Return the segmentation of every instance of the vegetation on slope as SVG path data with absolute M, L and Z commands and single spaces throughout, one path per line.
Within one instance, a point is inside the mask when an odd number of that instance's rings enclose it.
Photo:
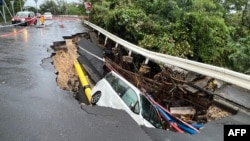
M 250 11 L 250 0 L 174 0 L 95 0 L 91 0 L 93 7 L 91 13 L 91 21 L 118 36 L 142 47 L 150 50 L 189 59 L 226 68 L 243 73 L 250 74 Z

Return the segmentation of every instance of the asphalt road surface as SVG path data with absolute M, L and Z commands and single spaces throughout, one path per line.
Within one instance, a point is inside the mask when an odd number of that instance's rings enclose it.
M 74 98 L 71 92 L 61 90 L 56 83 L 56 75 L 50 60 L 50 56 L 53 51 L 49 46 L 55 41 L 64 41 L 63 36 L 70 36 L 77 33 L 85 32 L 80 20 L 61 20 L 45 21 L 45 28 L 37 28 L 36 26 L 24 27 L 12 27 L 0 28 L 0 141 L 65 141 L 100 140 L 108 141 L 113 140 L 118 140 L 122 141 L 129 140 L 141 140 L 146 141 L 151 139 L 125 112 L 101 107 L 89 107 L 91 110 L 87 107 L 83 111 L 79 104 Z
M 51 62 L 50 56 L 53 51 L 49 46 L 56 41 L 63 41 L 63 36 L 69 36 L 88 31 L 82 25 L 80 20 L 61 19 L 63 20 L 57 20 L 45 21 L 45 28 L 39 28 L 35 26 L 21 27 L 12 27 L 0 28 L 0 141 L 76 141 L 91 140 L 95 141 L 99 140 L 106 141 L 148 141 L 152 140 L 159 141 L 178 141 L 182 140 L 191 141 L 197 140 L 208 141 L 223 141 L 223 124 L 250 124 L 250 120 L 249 115 L 241 112 L 227 118 L 217 121 L 210 122 L 204 126 L 200 133 L 193 135 L 169 132 L 159 129 L 155 129 L 143 127 L 139 127 L 133 119 L 123 111 L 102 107 L 95 107 L 85 106 L 83 111 L 80 107 L 79 103 L 72 97 L 72 92 L 61 90 L 56 83 L 56 74 Z

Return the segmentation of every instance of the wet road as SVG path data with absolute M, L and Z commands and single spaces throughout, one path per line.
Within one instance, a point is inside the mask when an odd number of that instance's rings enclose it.
M 70 36 L 77 33 L 85 32 L 80 20 L 53 20 L 45 22 L 45 28 L 38 28 L 34 26 L 26 27 L 16 27 L 0 28 L 0 140 L 3 141 L 58 141 L 107 140 L 145 140 L 143 141 L 152 140 L 145 133 L 125 112 L 101 107 L 87 107 L 83 111 L 78 103 L 73 97 L 71 92 L 62 90 L 57 86 L 55 70 L 51 64 L 50 56 L 53 51 L 49 46 L 56 41 L 63 41 L 63 36 Z
M 184 140 L 189 141 L 199 140 L 208 141 L 223 141 L 223 124 L 250 124 L 250 120 L 249 115 L 239 112 L 232 116 L 216 121 L 208 122 L 198 135 L 181 134 L 158 129 L 141 128 L 123 111 L 115 110 L 102 107 L 85 107 L 83 111 L 78 103 L 73 97 L 71 92 L 62 90 L 57 86 L 55 70 L 51 64 L 50 56 L 53 51 L 49 46 L 56 41 L 63 41 L 63 36 L 69 36 L 78 33 L 86 32 L 88 30 L 84 28 L 79 20 L 54 20 L 45 22 L 45 28 L 38 28 L 34 26 L 28 27 L 16 27 L 0 28 L 0 140 L 23 141 L 64 141 L 97 140 L 108 141 L 112 140 L 127 141 L 141 140 L 145 141 L 150 140 L 163 141 L 167 140 L 172 141 Z

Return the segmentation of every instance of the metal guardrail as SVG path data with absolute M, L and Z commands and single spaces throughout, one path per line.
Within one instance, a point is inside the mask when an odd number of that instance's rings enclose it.
M 193 61 L 189 60 L 164 54 L 153 52 L 140 47 L 126 41 L 114 35 L 98 26 L 93 24 L 88 21 L 84 21 L 84 25 L 85 24 L 91 27 L 104 35 L 118 44 L 135 53 L 140 54 L 144 56 L 148 59 L 157 63 L 162 63 L 178 67 L 187 70 L 195 72 L 221 80 L 228 83 L 233 84 L 246 89 L 250 90 L 250 75 L 248 75 L 237 72 L 227 69 L 211 65 Z

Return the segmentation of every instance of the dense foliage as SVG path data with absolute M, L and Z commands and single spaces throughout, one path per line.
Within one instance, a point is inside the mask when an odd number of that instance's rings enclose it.
M 147 49 L 163 53 L 190 59 L 206 63 L 231 69 L 243 73 L 250 74 L 250 11 L 250 0 L 168 0 L 91 0 L 93 7 L 91 13 L 91 21 L 120 37 Z
M 73 2 L 69 3 L 65 0 L 47 0 L 49 1 L 45 1 L 38 7 L 40 7 L 39 11 L 42 13 L 46 12 L 47 11 L 51 12 L 54 15 L 81 15 L 81 11 L 82 12 L 80 7 L 84 4 L 82 3 L 83 4 Z
M 227 68 L 243 73 L 250 74 L 250 6 L 250 0 L 81 0 L 77 3 L 67 3 L 66 0 L 59 0 L 51 1 L 49 0 L 42 3 L 39 7 L 38 12 L 43 13 L 49 11 L 56 15 L 63 14 L 86 15 L 86 11 L 84 6 L 84 2 L 89 1 L 93 4 L 90 15 L 90 21 L 119 36 L 122 38 L 147 49 L 163 53 L 193 60 Z M 23 7 L 25 0 L 14 1 L 14 11 L 16 12 L 22 9 L 30 10 L 36 12 L 36 7 Z M 11 0 L 5 0 L 6 10 L 7 20 L 10 20 L 12 15 Z M 4 21 L 2 17 L 0 21 Z
M 65 0 L 47 0 L 43 1 L 41 5 L 38 5 L 34 7 L 29 5 L 28 6 L 25 4 L 27 0 L 4 0 L 4 2 L 3 6 L 1 6 L 0 7 L 0 22 L 4 22 L 3 13 L 5 13 L 6 19 L 6 21 L 10 21 L 13 16 L 14 15 L 19 11 L 32 11 L 36 13 L 37 12 L 42 14 L 45 12 L 50 12 L 54 15 L 67 15 L 65 14 L 74 15 L 84 15 L 85 13 L 84 5 L 83 0 L 79 0 L 79 2 L 68 2 Z M 34 4 L 35 3 L 43 0 L 34 0 Z M 13 1 L 13 10 L 12 8 L 11 1 Z M 3 8 L 2 7 L 4 7 L 4 11 L 3 12 Z
M 5 21 L 4 18 L 5 17 L 6 17 L 6 21 L 7 21 L 11 20 L 11 19 L 16 12 L 21 11 L 21 9 L 22 9 L 25 2 L 25 0 L 17 0 L 19 1 L 9 0 L 4 0 L 3 3 L 3 4 L 4 5 L 0 6 L 0 22 L 1 22 Z M 12 6 L 11 1 L 13 2 L 13 9 Z

